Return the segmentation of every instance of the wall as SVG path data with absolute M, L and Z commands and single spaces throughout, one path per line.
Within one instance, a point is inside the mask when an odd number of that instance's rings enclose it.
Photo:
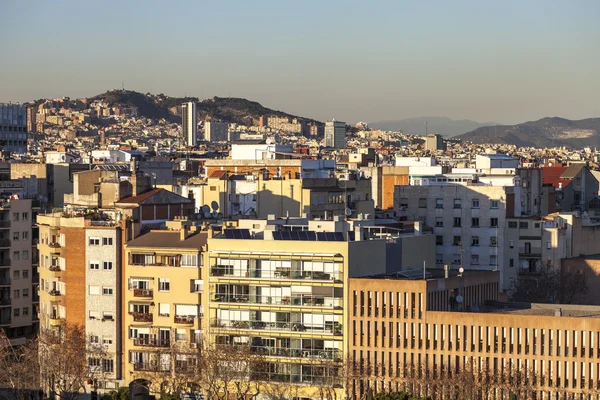
M 63 280 L 65 283 L 66 295 L 64 296 L 63 304 L 66 310 L 66 319 L 67 323 L 85 326 L 87 321 L 86 314 L 86 246 L 86 237 L 84 228 L 68 228 L 60 227 L 59 233 L 65 235 L 65 240 L 66 246 L 62 247 L 60 256 L 65 259 L 65 273 L 63 273 Z M 61 222 L 66 218 L 61 218 Z

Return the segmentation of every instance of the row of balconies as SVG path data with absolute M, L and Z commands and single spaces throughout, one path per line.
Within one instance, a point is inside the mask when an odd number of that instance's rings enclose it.
M 134 322 L 151 323 L 153 322 L 153 313 L 131 312 L 130 311 L 130 315 L 132 315 Z M 194 325 L 196 317 L 184 316 L 174 316 L 173 320 L 175 324 L 186 325 Z
M 268 330 L 277 331 L 300 332 L 306 332 L 318 334 L 325 333 L 325 334 L 342 335 L 342 324 L 338 323 L 319 325 L 306 325 L 300 322 L 283 322 L 249 321 L 224 320 L 216 318 L 212 318 L 210 322 L 210 326 L 216 328 L 243 330 Z

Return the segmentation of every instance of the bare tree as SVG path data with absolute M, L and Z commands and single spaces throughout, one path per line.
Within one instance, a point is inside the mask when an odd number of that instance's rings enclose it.
M 40 333 L 39 342 L 40 371 L 42 386 L 52 395 L 64 400 L 76 400 L 81 392 L 85 392 L 86 385 L 92 383 L 103 376 L 103 361 L 107 358 L 103 347 L 96 344 L 89 344 L 84 328 L 78 325 L 71 325 L 64 323 L 56 330 L 44 330 Z
M 0 398 L 11 399 L 34 399 L 38 397 L 38 391 L 40 390 L 39 377 L 38 346 L 36 340 L 28 340 L 24 345 L 12 346 L 9 339 L 1 329 L 0 331 L 0 389 Z

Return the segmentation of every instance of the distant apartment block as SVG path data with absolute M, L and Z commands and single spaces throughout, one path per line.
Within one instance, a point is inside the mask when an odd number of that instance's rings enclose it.
M 345 122 L 334 120 L 325 122 L 325 146 L 338 149 L 346 147 L 346 131 Z
M 194 147 L 197 143 L 197 104 L 194 102 L 187 102 L 182 104 L 182 133 L 185 143 L 189 147 Z
M 12 153 L 23 154 L 27 153 L 27 111 L 24 105 L 0 103 L 0 146 L 3 151 L 7 151 Z
M 228 141 L 229 137 L 228 127 L 228 123 L 224 122 L 220 122 L 206 121 L 205 124 L 205 133 L 204 140 L 211 142 L 223 142 Z

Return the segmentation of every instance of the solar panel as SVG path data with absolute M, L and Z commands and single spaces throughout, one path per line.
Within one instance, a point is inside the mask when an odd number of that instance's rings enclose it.
M 317 240 L 320 241 L 327 241 L 327 240 L 325 232 L 318 232 L 316 233 L 317 235 Z
M 276 240 L 282 240 L 281 232 L 277 231 L 273 231 L 273 239 Z
M 326 240 L 329 241 L 335 241 L 335 232 L 326 232 Z
M 316 232 L 312 231 L 308 231 L 306 232 L 308 240 L 312 241 L 316 241 L 317 239 Z
M 225 236 L 228 239 L 233 239 L 234 237 L 233 233 L 231 229 L 226 229 L 224 230 Z
M 343 233 L 341 232 L 335 232 L 334 235 L 334 240 L 337 241 L 344 241 Z
M 240 234 L 241 232 L 242 239 L 251 239 L 251 237 L 249 229 L 240 229 Z
M 300 240 L 299 237 L 298 232 L 296 231 L 291 231 L 289 232 L 290 234 L 290 240 Z
M 349 231 L 348 234 L 348 240 L 351 241 L 355 241 L 355 232 L 353 231 Z
M 236 229 L 234 229 L 233 232 L 234 238 L 237 239 L 242 239 L 242 236 L 240 230 Z
M 298 240 L 305 241 L 309 241 L 308 236 L 306 231 L 299 231 L 298 234 Z

